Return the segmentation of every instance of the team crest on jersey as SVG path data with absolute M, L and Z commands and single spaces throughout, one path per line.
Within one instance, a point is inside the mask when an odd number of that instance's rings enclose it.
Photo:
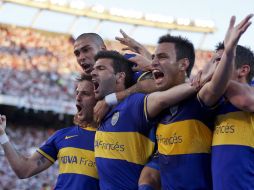
M 114 113 L 114 115 L 112 117 L 111 123 L 113 127 L 115 124 L 116 124 L 119 118 L 119 112 L 118 112 Z

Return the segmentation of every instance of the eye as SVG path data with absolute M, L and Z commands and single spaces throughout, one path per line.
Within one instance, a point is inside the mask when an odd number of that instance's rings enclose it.
M 92 48 L 84 47 L 80 50 L 84 53 L 86 53 Z
M 159 60 L 164 59 L 168 59 L 170 57 L 168 55 L 163 53 L 164 54 L 161 54 L 157 55 L 158 59 L 161 59 Z
M 91 96 L 91 92 L 90 94 L 88 91 L 84 91 L 80 94 L 83 96 Z
M 213 61 L 215 62 L 213 63 L 218 62 L 222 59 L 220 58 L 217 58 Z
M 161 60 L 169 58 L 166 56 L 159 56 L 158 59 Z
M 98 70 L 104 70 L 106 68 L 103 66 L 98 66 Z
M 80 53 L 79 51 L 74 51 L 75 56 L 77 57 L 81 54 Z

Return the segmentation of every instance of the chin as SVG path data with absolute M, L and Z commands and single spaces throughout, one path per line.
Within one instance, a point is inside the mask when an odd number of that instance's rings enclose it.
M 81 116 L 81 117 L 77 114 L 75 115 L 73 120 L 74 124 L 81 126 L 84 120 L 84 116 Z
M 167 87 L 165 83 L 158 83 L 160 84 L 156 84 L 157 88 L 162 91 L 167 90 Z

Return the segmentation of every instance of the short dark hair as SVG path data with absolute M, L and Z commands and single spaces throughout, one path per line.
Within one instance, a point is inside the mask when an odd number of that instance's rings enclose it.
M 225 49 L 224 44 L 223 42 L 219 42 L 215 47 L 215 50 L 216 52 L 220 50 L 224 50 Z
M 82 34 L 77 37 L 75 41 L 77 41 L 85 38 L 89 38 L 93 40 L 94 40 L 95 43 L 99 46 L 105 46 L 105 44 L 101 36 L 96 33 L 84 33 Z
M 75 79 L 79 82 L 86 81 L 92 82 L 92 76 L 88 75 L 84 73 L 80 73 L 80 75 Z
M 165 43 L 173 43 L 175 44 L 176 56 L 177 61 L 183 58 L 187 58 L 188 59 L 190 64 L 189 65 L 186 72 L 188 77 L 189 77 L 195 61 L 195 53 L 194 46 L 191 41 L 190 41 L 186 38 L 184 38 L 180 36 L 172 36 L 169 34 L 162 36 L 159 39 L 158 44 Z
M 246 79 L 249 84 L 250 84 L 254 75 L 254 55 L 250 48 L 244 46 L 238 45 L 237 46 L 236 51 L 235 64 L 236 70 L 244 65 L 249 65 L 250 69 L 250 71 Z M 223 42 L 219 42 L 216 46 L 216 51 L 223 50 L 225 49 Z
M 113 64 L 113 68 L 115 73 L 124 72 L 126 76 L 125 79 L 125 88 L 128 88 L 133 85 L 133 80 L 132 80 L 134 73 L 132 70 L 132 65 L 133 63 L 128 60 L 124 58 L 125 57 L 118 52 L 116 51 L 100 51 L 100 53 L 99 51 L 95 57 L 95 61 L 97 61 L 99 59 L 108 58 L 106 59 L 111 59 Z

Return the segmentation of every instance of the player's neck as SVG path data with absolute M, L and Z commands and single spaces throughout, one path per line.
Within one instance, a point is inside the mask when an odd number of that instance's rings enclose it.
M 85 129 L 86 128 L 97 128 L 97 124 L 96 123 L 92 121 L 93 122 L 87 122 L 86 121 L 82 122 L 82 124 L 80 126 L 80 127 Z

